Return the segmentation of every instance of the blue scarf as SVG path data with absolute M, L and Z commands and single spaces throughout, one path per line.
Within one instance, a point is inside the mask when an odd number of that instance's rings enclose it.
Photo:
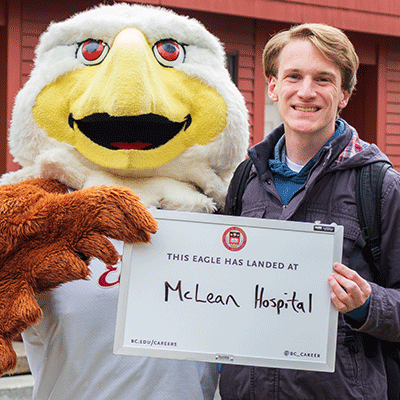
M 287 205 L 295 192 L 305 183 L 311 170 L 319 156 L 322 147 L 315 156 L 303 167 L 299 173 L 292 170 L 286 165 L 286 154 L 285 135 L 283 135 L 276 144 L 274 150 L 274 158 L 269 160 L 269 166 L 274 177 L 275 185 L 281 198 L 283 205 Z M 325 144 L 323 147 L 329 143 L 344 132 L 345 126 L 343 122 L 337 119 L 335 132 L 332 136 Z

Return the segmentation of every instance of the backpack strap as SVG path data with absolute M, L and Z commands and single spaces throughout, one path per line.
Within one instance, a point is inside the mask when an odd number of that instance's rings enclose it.
M 252 164 L 252 159 L 248 158 L 241 162 L 235 171 L 231 181 L 231 191 L 232 195 L 230 203 L 225 210 L 225 214 L 231 215 L 240 216 L 242 208 L 242 198 L 250 172 Z
M 380 262 L 381 254 L 380 244 L 381 242 L 381 196 L 383 179 L 387 170 L 391 165 L 389 163 L 381 161 L 366 165 L 357 171 L 356 196 L 356 200 L 358 216 L 361 228 L 361 233 L 357 241 L 356 246 L 362 253 L 371 266 L 374 268 L 374 281 L 382 286 L 386 286 L 387 278 L 387 271 L 382 269 Z
M 356 241 L 349 259 L 349 266 L 355 268 L 359 258 L 362 254 L 372 269 L 373 281 L 377 283 L 381 286 L 386 286 L 387 280 L 387 270 L 383 270 L 380 262 L 381 254 L 380 246 L 381 242 L 381 196 L 383 179 L 387 169 L 391 166 L 389 163 L 381 161 L 366 165 L 357 170 L 356 185 L 355 192 L 358 218 L 360 223 L 361 231 Z M 362 335 L 362 342 L 364 342 L 364 350 L 367 357 L 375 357 L 377 353 L 377 340 L 367 335 Z M 345 342 L 351 345 L 348 349 L 356 354 L 359 350 L 360 342 L 360 337 L 347 326 L 346 333 Z

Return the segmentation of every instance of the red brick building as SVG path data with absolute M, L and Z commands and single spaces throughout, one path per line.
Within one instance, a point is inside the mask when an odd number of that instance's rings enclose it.
M 275 106 L 269 103 L 265 95 L 265 80 L 262 73 L 261 56 L 263 48 L 270 35 L 295 23 L 310 22 L 323 22 L 343 29 L 353 41 L 361 61 L 357 90 L 342 116 L 359 131 L 362 138 L 376 143 L 390 158 L 396 167 L 400 170 L 400 2 L 396 0 L 204 0 L 149 0 L 142 3 L 172 7 L 176 12 L 195 17 L 224 42 L 231 61 L 232 73 L 245 98 L 250 115 L 252 142 L 258 142 L 279 120 Z M 28 78 L 32 65 L 34 50 L 40 35 L 51 21 L 63 19 L 100 2 L 95 0 L 1 0 L 0 7 L 0 122 L 0 174 L 17 168 L 7 150 L 7 132 L 15 95 Z M 101 2 L 112 4 L 114 0 L 104 0 Z

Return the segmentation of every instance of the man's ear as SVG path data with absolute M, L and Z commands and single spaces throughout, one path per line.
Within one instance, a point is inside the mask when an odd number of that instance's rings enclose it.
M 271 100 L 271 101 L 276 102 L 278 101 L 278 97 L 276 93 L 276 85 L 277 85 L 276 81 L 276 77 L 272 76 L 271 75 L 268 79 L 268 95 Z
M 341 109 L 345 108 L 347 105 L 350 98 L 350 95 L 348 91 L 344 90 L 342 90 L 342 97 L 339 103 L 338 108 Z

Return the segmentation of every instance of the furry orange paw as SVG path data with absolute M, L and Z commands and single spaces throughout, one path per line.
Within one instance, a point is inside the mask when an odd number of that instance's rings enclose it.
M 107 264 L 116 264 L 120 256 L 107 237 L 127 242 L 150 242 L 151 234 L 157 231 L 157 223 L 138 198 L 131 190 L 120 187 L 94 187 L 69 193 L 66 187 L 53 180 L 37 179 L 13 185 L 0 186 L 0 371 L 0 375 L 15 367 L 16 358 L 10 339 L 31 325 L 39 322 L 42 312 L 35 299 L 35 294 L 52 289 L 68 281 L 87 278 L 90 272 L 88 265 L 92 257 L 98 258 Z

